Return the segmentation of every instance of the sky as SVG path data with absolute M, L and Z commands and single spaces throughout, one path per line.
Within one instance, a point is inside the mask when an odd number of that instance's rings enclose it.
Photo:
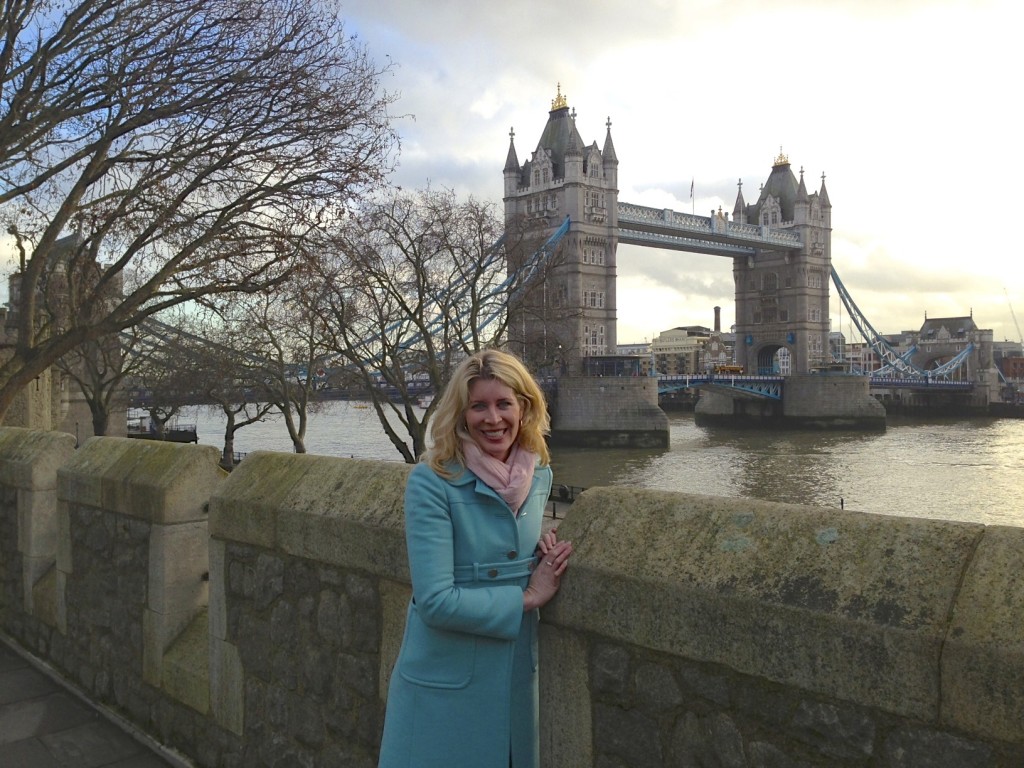
M 1016 206 L 1017 186 L 1024 175 L 1021 122 L 1019 36 L 1024 8 L 1017 0 L 685 0 L 521 0 L 512 4 L 487 0 L 340 0 L 347 31 L 365 44 L 376 63 L 392 65 L 381 84 L 398 98 L 392 110 L 403 147 L 392 183 L 408 188 L 443 187 L 500 204 L 510 128 L 521 163 L 535 150 L 559 84 L 585 143 L 603 145 L 608 118 L 619 163 L 619 201 L 700 214 L 733 210 L 739 179 L 747 202 L 754 202 L 781 148 L 813 192 L 824 174 L 832 209 L 832 264 L 864 315 L 883 334 L 919 328 L 925 318 L 972 316 L 979 327 L 993 330 L 995 340 L 1022 340 L 1013 313 L 1024 326 L 1024 247 L 1016 235 L 1024 226 Z M 731 259 L 622 245 L 618 251 L 618 342 L 641 342 L 677 325 L 713 325 L 713 306 L 722 306 L 723 327 L 735 321 Z M 830 310 L 833 329 L 859 339 L 833 288 Z

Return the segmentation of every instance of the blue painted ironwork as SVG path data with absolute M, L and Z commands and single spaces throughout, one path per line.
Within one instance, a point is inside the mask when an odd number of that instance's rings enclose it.
M 783 396 L 783 388 L 784 376 L 724 374 L 706 373 L 708 374 L 678 375 L 658 375 L 658 394 L 665 394 L 691 388 L 710 388 L 734 390 L 761 399 L 781 400 Z

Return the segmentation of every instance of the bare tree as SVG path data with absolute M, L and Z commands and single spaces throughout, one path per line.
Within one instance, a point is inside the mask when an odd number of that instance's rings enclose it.
M 324 319 L 318 309 L 325 291 L 324 287 L 309 269 L 299 269 L 273 294 L 261 294 L 248 297 L 234 308 L 235 322 L 241 322 L 245 329 L 245 347 L 248 363 L 252 367 L 260 400 L 270 404 L 281 414 L 295 453 L 306 453 L 305 438 L 310 414 L 321 405 L 320 388 L 326 376 L 321 374 L 327 352 L 324 346 Z
M 362 382 L 388 437 L 407 463 L 415 462 L 426 446 L 427 427 L 435 406 L 420 399 L 422 393 L 440 393 L 457 363 L 466 354 L 501 342 L 507 320 L 506 303 L 521 283 L 520 276 L 506 274 L 504 248 L 518 243 L 516 234 L 506 234 L 493 206 L 473 199 L 462 201 L 451 191 L 426 191 L 413 194 L 398 192 L 382 203 L 365 206 L 359 215 L 352 217 L 339 240 L 339 259 L 326 266 L 323 284 L 330 289 L 323 299 L 324 332 L 331 337 L 330 346 Z
M 392 98 L 379 90 L 380 70 L 326 4 L 297 0 L 266 0 L 256 8 L 247 0 L 179 0 L 170 4 L 143 0 L 7 0 L 0 7 L 0 215 L 20 255 L 12 288 L 12 319 L 17 323 L 0 366 L 0 418 L 26 384 L 73 349 L 128 327 L 167 308 L 199 298 L 214 302 L 233 292 L 260 292 L 279 284 L 320 245 L 318 232 L 386 174 L 396 142 L 386 114 Z
M 124 383 L 143 362 L 148 350 L 144 343 L 140 326 L 124 330 L 121 334 L 112 334 L 83 344 L 62 357 L 57 363 L 58 369 L 78 388 L 90 410 L 94 435 L 107 435 L 112 411 L 119 404 L 124 405 Z
M 189 379 L 197 400 L 202 406 L 221 413 L 225 418 L 221 465 L 230 471 L 235 465 L 235 436 L 242 428 L 261 421 L 274 409 L 275 405 L 263 399 L 265 362 L 254 354 L 253 338 L 246 323 L 236 314 L 228 315 L 206 311 L 192 314 L 187 319 L 182 318 L 182 327 L 176 329 L 178 342 L 187 347 L 180 373 Z

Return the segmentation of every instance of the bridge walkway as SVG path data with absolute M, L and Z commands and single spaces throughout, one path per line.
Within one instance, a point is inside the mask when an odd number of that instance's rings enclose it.
M 48 670 L 22 655 L 0 635 L 0 765 L 22 768 L 186 768 L 188 763 L 168 753 L 163 753 L 159 745 L 146 741 L 125 724 L 117 723 Z

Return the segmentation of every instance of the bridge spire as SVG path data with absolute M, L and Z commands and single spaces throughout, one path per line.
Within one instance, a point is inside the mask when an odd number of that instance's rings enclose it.
M 610 129 L 611 129 L 612 122 L 609 115 L 606 121 L 606 134 L 602 156 L 604 165 L 617 165 L 618 161 L 612 140 Z
M 740 224 L 747 224 L 746 211 L 746 204 L 742 192 L 742 188 L 743 184 L 742 179 L 738 179 L 738 190 L 733 212 L 733 221 Z
M 512 171 L 518 172 L 520 168 L 514 144 L 515 131 L 514 133 L 514 127 L 509 130 L 510 143 L 506 161 L 503 171 L 507 172 Z

